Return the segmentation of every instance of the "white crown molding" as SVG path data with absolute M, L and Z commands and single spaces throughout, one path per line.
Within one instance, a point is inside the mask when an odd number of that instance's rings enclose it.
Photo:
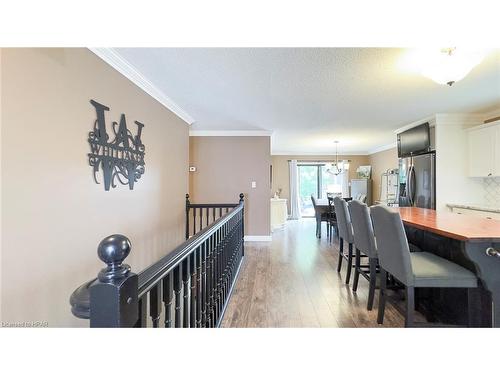
M 382 146 L 376 148 L 371 150 L 368 154 L 368 155 L 372 155 L 379 152 L 385 151 L 390 149 L 398 147 L 397 146 L 397 142 L 393 142 L 393 143 Z
M 252 236 L 248 235 L 244 236 L 244 241 L 247 242 L 268 242 L 272 241 L 272 236 L 254 236 Z
M 117 52 L 112 48 L 88 48 L 91 51 L 107 63 L 156 100 L 183 120 L 190 126 L 195 120 L 185 111 L 174 102 L 145 77 L 133 66 L 127 61 Z
M 484 121 L 491 119 L 491 118 L 500 117 L 500 108 L 496 108 L 496 109 L 486 112 L 482 114 L 483 120 Z
M 235 136 L 240 137 L 261 136 L 265 136 L 269 137 L 272 135 L 272 131 L 252 130 L 225 130 L 221 131 L 217 130 L 189 130 L 189 136 L 197 136 L 214 137 Z
M 273 156 L 298 156 L 296 157 L 305 156 L 330 156 L 335 157 L 335 152 L 294 152 L 288 151 L 280 152 L 282 151 L 278 151 L 270 153 Z M 339 157 L 357 156 L 364 155 L 369 155 L 369 153 L 365 151 L 359 152 L 353 151 L 347 153 L 339 154 Z
M 497 121 L 494 121 L 486 123 L 482 123 L 479 125 L 474 126 L 466 128 L 465 130 L 469 132 L 470 131 L 487 128 L 489 127 L 496 126 L 500 125 L 500 120 L 495 120 Z

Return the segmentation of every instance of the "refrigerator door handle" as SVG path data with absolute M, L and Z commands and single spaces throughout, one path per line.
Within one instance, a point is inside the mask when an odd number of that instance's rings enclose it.
M 409 195 L 408 188 L 409 190 L 409 168 L 405 170 L 406 174 L 405 188 L 401 195 L 402 197 L 407 198 Z
M 407 168 L 406 175 L 406 197 L 410 206 L 412 205 L 411 200 L 411 193 L 410 188 L 411 190 L 410 181 L 410 176 L 411 166 Z
M 408 180 L 409 194 L 409 200 L 412 207 L 414 205 L 415 183 L 415 170 L 413 165 L 411 165 L 409 171 L 408 176 L 409 182 Z

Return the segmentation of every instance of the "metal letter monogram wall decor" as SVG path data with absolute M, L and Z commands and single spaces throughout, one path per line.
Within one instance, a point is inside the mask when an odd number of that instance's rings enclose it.
M 131 191 L 136 181 L 144 174 L 145 168 L 144 156 L 145 147 L 142 143 L 141 138 L 142 130 L 145 125 L 135 120 L 138 129 L 135 138 L 127 128 L 125 114 L 121 115 L 119 123 L 113 122 L 111 128 L 114 134 L 114 139 L 108 143 L 109 137 L 106 131 L 105 114 L 110 108 L 103 105 L 93 100 L 89 100 L 96 110 L 96 119 L 94 123 L 94 129 L 89 134 L 88 143 L 89 141 L 91 151 L 88 155 L 89 159 L 89 164 L 93 167 L 94 181 L 99 184 L 97 176 L 100 168 L 102 171 L 105 191 L 109 191 L 111 187 L 115 188 L 117 186 L 116 181 L 128 186 Z

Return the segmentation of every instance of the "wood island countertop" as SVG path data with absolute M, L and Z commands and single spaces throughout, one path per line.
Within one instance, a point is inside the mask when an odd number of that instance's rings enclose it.
M 500 220 L 489 219 L 464 215 L 448 212 L 441 212 L 436 210 L 413 207 L 400 207 L 391 209 L 399 212 L 402 220 L 405 224 L 411 226 L 447 237 L 463 241 L 482 241 L 489 240 L 496 241 L 500 240 Z

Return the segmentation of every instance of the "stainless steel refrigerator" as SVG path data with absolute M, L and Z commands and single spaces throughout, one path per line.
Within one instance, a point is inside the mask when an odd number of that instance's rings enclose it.
M 435 152 L 431 152 L 425 154 L 409 157 L 399 159 L 399 207 L 410 206 L 435 209 L 436 205 L 435 166 Z

